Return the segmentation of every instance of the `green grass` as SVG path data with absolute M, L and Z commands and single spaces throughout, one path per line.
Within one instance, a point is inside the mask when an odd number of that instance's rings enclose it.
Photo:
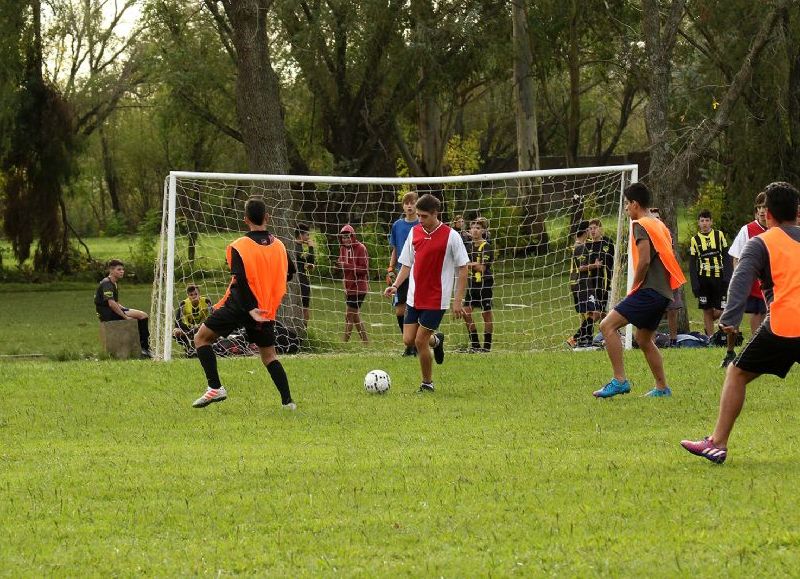
M 282 411 L 274 388 L 256 359 L 222 360 L 219 367 L 231 398 L 198 412 L 189 405 L 202 391 L 202 372 L 197 362 L 0 362 L 5 395 L 0 418 L 0 518 L 3 528 L 0 568 L 8 576 L 228 575 L 309 576 L 542 576 L 790 576 L 800 568 L 800 500 L 794 491 L 800 472 L 800 439 L 795 418 L 800 411 L 797 373 L 785 381 L 765 377 L 749 390 L 747 405 L 733 436 L 728 464 L 719 467 L 685 453 L 677 444 L 682 437 L 706 435 L 713 424 L 722 374 L 716 366 L 719 351 L 665 351 L 666 370 L 676 396 L 661 401 L 637 397 L 652 384 L 639 352 L 626 354 L 635 393 L 608 401 L 594 400 L 589 393 L 609 376 L 604 353 L 451 355 L 436 371 L 437 394 L 417 396 L 417 361 L 391 356 L 339 356 L 283 358 L 299 408 L 295 414 Z M 375 366 L 389 371 L 395 384 L 386 396 L 367 395 L 361 385 L 363 375 Z

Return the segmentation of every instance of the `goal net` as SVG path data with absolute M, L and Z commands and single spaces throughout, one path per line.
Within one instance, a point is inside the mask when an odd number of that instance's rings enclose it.
M 609 308 L 626 291 L 628 223 L 622 205 L 622 190 L 637 178 L 637 165 L 616 166 L 431 178 L 362 178 L 172 172 L 165 181 L 162 226 L 152 302 L 153 350 L 159 359 L 185 356 L 185 350 L 173 337 L 177 309 L 184 304 L 187 286 L 194 285 L 214 303 L 224 294 L 231 277 L 225 258 L 225 247 L 247 231 L 243 218 L 244 204 L 249 197 L 263 197 L 270 213 L 268 229 L 282 241 L 295 262 L 313 246 L 314 264 L 302 267 L 309 294 L 306 323 L 300 276 L 293 276 L 278 315 L 278 347 L 305 352 L 402 352 L 403 345 L 392 300 L 383 297 L 390 258 L 389 232 L 394 221 L 403 218 L 401 199 L 408 192 L 433 194 L 442 201 L 441 221 L 452 225 L 459 215 L 464 218 L 464 239 L 470 248 L 469 225 L 478 217 L 486 218 L 492 276 L 493 352 L 563 349 L 565 340 L 574 334 L 581 321 L 575 307 L 569 279 L 576 231 L 580 222 L 598 218 L 614 252 L 607 265 Z M 369 286 L 358 311 L 369 343 L 365 345 L 356 327 L 345 343 L 346 295 L 339 261 L 341 228 L 349 224 L 367 251 Z M 469 349 L 470 342 L 464 321 L 454 320 L 448 312 L 442 324 L 449 349 Z M 295 239 L 299 222 L 310 226 L 310 241 L 305 247 Z M 481 308 L 475 306 L 472 315 L 482 339 L 484 323 Z

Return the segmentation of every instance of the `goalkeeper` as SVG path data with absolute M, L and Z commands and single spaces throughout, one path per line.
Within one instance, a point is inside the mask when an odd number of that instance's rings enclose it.
M 488 228 L 488 220 L 482 217 L 478 217 L 470 225 L 470 235 L 468 272 L 469 272 L 467 296 L 464 302 L 464 317 L 470 341 L 469 353 L 487 352 L 491 350 L 493 331 L 493 314 L 492 310 L 493 294 L 493 276 L 491 266 L 493 259 L 493 251 L 490 244 L 486 239 Z M 481 346 L 476 326 L 472 316 L 473 307 L 481 307 L 484 324 L 484 347 Z
M 209 298 L 201 295 L 196 285 L 192 284 L 186 287 L 187 298 L 181 302 L 175 313 L 175 327 L 173 331 L 173 336 L 184 348 L 189 357 L 194 357 L 196 353 L 194 347 L 194 337 L 200 326 L 214 310 Z
M 244 221 L 250 232 L 227 246 L 226 258 L 232 274 L 232 280 L 223 298 L 215 305 L 215 309 L 200 327 L 194 339 L 197 356 L 203 368 L 208 384 L 206 392 L 192 404 L 194 408 L 201 408 L 227 399 L 227 391 L 221 383 L 217 368 L 217 360 L 211 345 L 221 336 L 226 336 L 244 325 L 249 342 L 254 342 L 258 347 L 262 361 L 280 394 L 283 408 L 295 411 L 296 405 L 292 399 L 287 376 L 276 354 L 275 317 L 287 287 L 287 282 L 293 274 L 285 247 L 279 239 L 266 230 L 268 215 L 264 201 L 259 198 L 251 198 L 246 202 Z
M 389 265 L 387 269 L 386 284 L 391 285 L 400 269 L 399 257 L 408 236 L 413 227 L 418 223 L 416 204 L 418 197 L 417 192 L 409 192 L 402 197 L 402 205 L 404 216 L 395 221 L 392 225 L 389 237 L 389 242 L 391 250 Z M 397 322 L 402 338 L 403 330 L 403 322 L 406 311 L 406 305 L 409 283 L 407 279 L 398 288 L 393 300 Z M 412 346 L 407 346 L 402 356 L 409 356 L 416 355 L 416 348 Z

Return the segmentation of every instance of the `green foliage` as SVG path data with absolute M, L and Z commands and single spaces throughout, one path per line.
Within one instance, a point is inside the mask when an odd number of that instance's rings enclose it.
M 692 204 L 688 210 L 688 234 L 684 237 L 690 238 L 697 233 L 698 229 L 697 222 L 697 217 L 700 212 L 706 209 L 710 211 L 714 220 L 714 226 L 727 232 L 735 232 L 738 228 L 735 224 L 731 223 L 729 218 L 729 213 L 725 211 L 727 198 L 726 191 L 722 185 L 713 181 L 707 181 L 700 187 L 696 201 Z
M 112 214 L 107 220 L 105 229 L 101 232 L 103 236 L 118 237 L 130 233 L 127 222 L 124 215 L 120 214 Z

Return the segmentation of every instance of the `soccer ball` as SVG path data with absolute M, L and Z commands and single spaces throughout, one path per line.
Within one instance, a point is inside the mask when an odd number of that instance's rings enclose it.
M 391 381 L 389 376 L 384 370 L 372 370 L 365 375 L 364 382 L 365 390 L 369 393 L 375 393 L 382 394 L 388 391 L 391 385 Z

